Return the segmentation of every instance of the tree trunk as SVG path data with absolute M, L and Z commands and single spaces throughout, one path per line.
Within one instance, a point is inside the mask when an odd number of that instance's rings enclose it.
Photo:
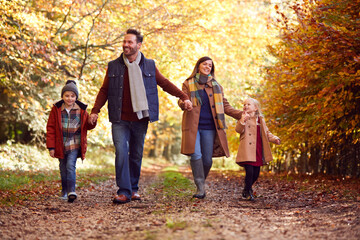
M 306 146 L 302 146 L 300 155 L 298 165 L 299 172 L 302 173 L 302 174 L 307 172 L 308 168 L 307 159 L 308 159 L 307 154 L 307 150 Z
M 323 148 L 322 150 L 320 147 L 319 159 L 321 167 L 320 173 L 323 174 L 325 173 L 325 169 L 326 165 L 325 162 L 326 164 L 325 157 L 325 152 Z M 324 146 L 322 147 L 324 148 Z
M 356 178 L 359 171 L 359 153 L 360 144 L 358 143 L 354 145 L 356 146 L 355 147 L 352 152 L 351 156 L 352 161 L 351 172 L 351 176 Z
M 151 147 L 148 154 L 148 157 L 153 158 L 155 158 L 157 156 L 156 152 L 157 136 L 157 132 L 155 131 L 153 131 L 153 134 L 154 138 L 150 141 Z
M 13 124 L 14 134 L 14 138 L 16 143 L 18 143 L 19 139 L 18 140 L 19 136 L 18 138 L 17 124 L 16 120 L 15 119 Z
M 313 146 L 312 148 L 311 146 L 310 152 L 309 167 L 309 171 L 314 174 L 316 175 L 318 174 L 319 164 L 319 147 L 317 146 Z
M 171 160 L 170 157 L 171 157 L 170 150 L 170 145 L 168 144 L 167 143 L 164 147 L 162 156 L 167 160 L 169 161 Z

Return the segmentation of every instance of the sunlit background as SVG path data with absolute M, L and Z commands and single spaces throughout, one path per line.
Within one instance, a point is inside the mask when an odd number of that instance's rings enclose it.
M 346 0 L 342 1 L 328 0 L 321 1 L 229 0 L 216 1 L 212 0 L 164 0 L 142 1 L 133 0 L 109 1 L 100 0 L 84 1 L 43 1 L 1 0 L 0 71 L 0 143 L 0 168 L 8 169 L 15 160 L 21 168 L 21 162 L 51 161 L 44 148 L 46 124 L 52 104 L 60 99 L 60 92 L 67 79 L 76 79 L 79 88 L 80 100 L 88 104 L 88 112 L 92 107 L 105 75 L 107 63 L 121 55 L 123 34 L 129 28 L 136 28 L 144 34 L 144 40 L 141 50 L 148 58 L 154 59 L 160 72 L 180 88 L 183 82 L 191 73 L 197 60 L 203 56 L 210 56 L 214 61 L 216 78 L 224 88 L 225 96 L 233 107 L 241 109 L 243 100 L 250 96 L 260 100 L 270 131 L 282 138 L 282 145 L 272 147 L 275 159 L 266 169 L 273 172 L 287 171 L 312 174 L 321 173 L 360 177 L 359 154 L 359 129 L 360 39 L 359 1 Z M 146 139 L 144 157 L 152 160 L 167 161 L 176 164 L 187 164 L 187 158 L 180 154 L 181 132 L 181 111 L 177 104 L 177 99 L 159 89 L 160 105 L 160 121 L 150 124 Z M 106 104 L 102 109 L 97 127 L 89 133 L 89 162 L 94 161 L 100 155 L 113 149 Z M 232 157 L 215 159 L 214 168 L 238 169 L 234 159 L 239 141 L 234 128 L 236 120 L 227 117 L 227 134 Z M 25 149 L 24 144 L 29 150 L 15 151 L 22 156 L 14 155 L 14 148 Z M 31 157 L 34 150 L 42 152 Z

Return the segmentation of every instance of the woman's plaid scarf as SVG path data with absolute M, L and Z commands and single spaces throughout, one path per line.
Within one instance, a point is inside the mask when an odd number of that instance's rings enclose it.
M 214 79 L 209 73 L 207 82 L 211 81 L 211 84 L 213 89 L 213 93 L 215 105 L 215 109 L 217 117 L 217 121 L 219 126 L 222 130 L 226 128 L 224 110 L 223 102 L 223 98 L 220 86 L 215 79 Z M 202 105 L 201 97 L 200 97 L 199 93 L 202 89 L 199 85 L 199 79 L 200 73 L 196 74 L 194 78 L 190 79 L 189 80 L 190 95 L 192 103 L 194 107 L 200 105 Z

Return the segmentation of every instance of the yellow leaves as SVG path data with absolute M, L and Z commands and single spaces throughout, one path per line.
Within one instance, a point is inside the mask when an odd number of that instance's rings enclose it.
M 16 104 L 18 103 L 13 103 L 11 104 L 13 108 L 18 109 L 20 107 Z
M 339 72 L 337 73 L 341 76 L 345 76 L 350 75 L 348 72 Z

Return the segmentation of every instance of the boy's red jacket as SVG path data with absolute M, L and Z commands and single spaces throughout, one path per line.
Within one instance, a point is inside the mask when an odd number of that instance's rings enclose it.
M 64 102 L 65 101 L 61 100 L 54 104 L 50 113 L 49 118 L 47 123 L 46 144 L 48 149 L 55 149 L 55 157 L 60 159 L 64 159 L 64 148 L 62 128 L 61 119 L 61 107 Z M 78 157 L 81 157 L 81 159 L 84 159 L 87 148 L 87 131 L 95 128 L 96 124 L 92 125 L 88 123 L 88 119 L 89 115 L 86 110 L 87 105 L 77 100 L 76 99 L 76 103 L 80 107 L 81 119 L 81 150 L 79 153 Z

